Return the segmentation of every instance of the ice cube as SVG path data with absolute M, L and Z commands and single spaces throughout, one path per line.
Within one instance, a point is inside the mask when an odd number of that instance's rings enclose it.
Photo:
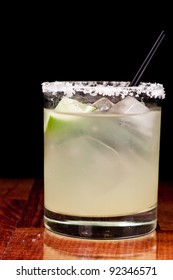
M 122 100 L 114 105 L 110 110 L 109 112 L 119 114 L 123 114 L 121 118 L 119 118 L 120 124 L 129 131 L 139 137 L 143 137 L 147 138 L 151 138 L 154 132 L 153 131 L 157 125 L 157 119 L 159 119 L 157 112 L 153 111 L 152 111 L 144 105 L 144 104 L 133 97 L 129 96 L 128 96 Z
M 143 104 L 133 97 L 131 96 L 127 96 L 127 97 L 115 104 L 111 107 L 109 111 L 114 113 L 123 114 L 133 114 L 144 113 L 150 110 Z
M 109 111 L 112 107 L 114 104 L 107 98 L 103 97 L 101 98 L 95 102 L 94 101 L 93 106 L 97 108 L 99 111 L 104 112 Z

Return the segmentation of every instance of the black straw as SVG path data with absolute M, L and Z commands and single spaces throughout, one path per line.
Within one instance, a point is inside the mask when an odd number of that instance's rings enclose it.
M 165 35 L 164 31 L 162 31 L 154 44 L 151 49 L 144 61 L 137 72 L 135 76 L 131 82 L 129 86 L 137 86 L 140 79 L 142 75 L 150 61 L 153 56 L 158 48 L 162 41 L 165 36 Z

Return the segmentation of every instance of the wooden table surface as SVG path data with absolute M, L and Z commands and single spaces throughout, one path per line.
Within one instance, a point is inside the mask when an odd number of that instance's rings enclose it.
M 144 260 L 173 260 L 173 184 L 170 182 L 160 182 L 159 187 L 158 222 L 157 230 L 144 237 L 123 240 L 119 241 L 115 240 L 105 241 L 95 241 L 83 240 L 75 238 L 70 238 L 51 233 L 43 227 L 43 180 L 33 179 L 0 179 L 0 260 L 43 260 L 78 259 L 118 259 L 122 260 L 124 259 L 133 260 L 137 259 Z

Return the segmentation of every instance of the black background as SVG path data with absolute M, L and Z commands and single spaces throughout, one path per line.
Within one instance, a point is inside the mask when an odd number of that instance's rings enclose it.
M 165 11 L 163 6 L 159 11 L 155 8 L 152 12 L 150 8 L 145 10 L 141 7 L 136 7 L 133 15 L 128 9 L 126 10 L 112 6 L 102 6 L 96 9 L 77 6 L 78 10 L 68 5 L 68 7 L 59 9 L 54 6 L 36 9 L 35 7 L 20 6 L 20 12 L 13 13 L 12 17 L 6 9 L 6 19 L 2 28 L 3 38 L 1 42 L 1 90 L 0 117 L 1 123 L 0 146 L 0 177 L 32 177 L 37 178 L 43 176 L 43 116 L 42 112 L 43 102 L 41 88 L 41 83 L 46 81 L 65 80 L 121 80 L 128 81 L 132 80 L 142 62 L 162 30 L 167 34 L 143 75 L 140 81 L 163 83 L 166 93 L 166 98 L 163 103 L 160 154 L 160 180 L 172 180 L 173 138 L 173 117 L 172 62 L 172 53 L 171 42 L 173 36 L 169 14 L 169 7 Z

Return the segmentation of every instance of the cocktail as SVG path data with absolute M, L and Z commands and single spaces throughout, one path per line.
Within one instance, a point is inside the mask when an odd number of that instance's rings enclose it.
M 160 132 L 161 110 L 161 103 L 165 96 L 163 85 L 156 83 L 141 83 L 137 86 L 130 86 L 129 82 L 102 81 L 46 82 L 42 84 L 44 96 L 44 197 L 45 211 L 44 215 L 45 227 L 55 232 L 74 237 L 98 239 L 116 239 L 134 237 L 144 235 L 155 230 L 157 223 L 157 208 L 159 165 Z

